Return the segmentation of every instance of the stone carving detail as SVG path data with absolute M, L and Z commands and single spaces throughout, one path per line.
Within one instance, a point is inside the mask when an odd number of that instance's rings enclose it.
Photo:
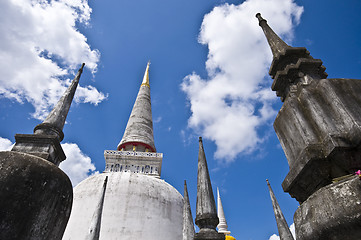
M 105 150 L 104 155 L 106 162 L 106 166 L 104 172 L 127 172 L 136 173 L 155 176 L 160 176 L 161 172 L 161 168 L 163 153 L 147 152 L 123 151 Z
M 158 167 L 154 166 L 146 165 L 131 165 L 113 164 L 106 164 L 106 166 L 104 172 L 127 172 L 140 173 L 152 175 L 159 175 Z

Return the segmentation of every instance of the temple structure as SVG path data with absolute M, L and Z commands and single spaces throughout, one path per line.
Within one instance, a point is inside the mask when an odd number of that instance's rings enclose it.
M 361 110 L 360 106 L 361 98 L 361 81 L 353 79 L 327 79 L 327 74 L 321 60 L 313 58 L 305 47 L 289 47 L 270 27 L 258 12 L 256 16 L 271 48 L 273 55 L 273 60 L 269 73 L 273 79 L 272 88 L 284 103 L 274 122 L 274 128 L 287 158 L 290 169 L 282 185 L 283 189 L 299 201 L 300 205 L 294 216 L 297 240 L 326 239 L 344 239 L 353 240 L 359 239 L 361 232 L 361 180 L 353 174 L 361 168 Z
M 232 240 L 225 217 L 219 191 L 217 211 L 201 136 L 199 140 L 196 215 L 195 222 L 200 231 L 195 232 L 186 182 L 184 186 L 184 197 L 172 186 L 161 179 L 163 154 L 156 151 L 153 129 L 148 62 L 140 88 L 122 138 L 115 150 L 104 150 L 105 168 L 103 173 L 87 178 L 73 189 L 69 179 L 57 166 L 66 158 L 60 143 L 64 139 L 63 129 L 84 65 L 79 69 L 78 73 L 58 103 L 43 123 L 36 126 L 33 134 L 15 134 L 16 143 L 11 151 L 0 152 L 0 239 L 61 240 L 100 240 L 136 240 Z M 271 29 L 266 20 L 259 13 L 256 16 L 270 46 L 273 58 L 269 73 L 274 80 L 272 87 L 283 103 L 273 125 L 289 164 L 289 172 L 282 184 L 283 189 L 301 204 L 294 215 L 297 240 L 337 240 L 341 239 L 358 240 L 361 234 L 361 127 L 361 81 L 353 79 L 328 79 L 321 60 L 313 58 L 306 48 L 289 46 Z M 270 185 L 267 181 L 281 240 L 292 240 L 293 238 Z
M 66 118 L 83 70 L 84 65 L 83 63 L 76 76 L 57 104 L 45 120 L 34 128 L 34 134 L 15 134 L 16 143 L 11 151 L 0 152 L 0 239 L 60 240 L 62 237 L 69 218 L 72 206 L 73 194 L 71 182 L 68 177 L 58 166 L 60 162 L 67 159 L 60 144 L 64 137 L 63 130 Z
M 177 190 L 160 178 L 163 154 L 156 151 L 153 134 L 153 127 L 151 105 L 149 77 L 149 62 L 148 64 L 136 100 L 128 121 L 123 137 L 116 150 L 105 150 L 104 154 L 106 165 L 104 172 L 95 176 L 90 177 L 78 184 L 74 189 L 74 200 L 73 207 L 69 222 L 64 234 L 63 240 L 94 239 L 108 240 L 112 239 L 131 240 L 135 239 L 156 240 L 182 239 L 183 233 L 183 198 Z

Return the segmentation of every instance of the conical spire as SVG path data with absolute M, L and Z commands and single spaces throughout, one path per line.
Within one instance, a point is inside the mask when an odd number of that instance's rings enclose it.
M 153 127 L 151 105 L 150 89 L 149 82 L 149 68 L 150 62 L 148 62 L 142 83 L 126 127 L 123 137 L 118 146 L 118 150 L 126 150 L 143 151 L 147 151 L 156 152 L 155 145 L 154 146 Z M 145 150 L 138 150 L 143 149 Z
M 314 59 L 306 48 L 302 47 L 292 47 L 288 45 L 271 29 L 266 20 L 262 18 L 260 13 L 257 13 L 256 16 L 263 31 L 266 37 L 273 54 L 273 61 L 270 68 L 269 73 L 274 80 L 272 85 L 272 89 L 284 102 L 290 91 L 291 87 L 297 85 L 300 81 L 304 84 L 308 84 L 313 80 L 327 78 L 327 73 L 324 72 L 326 68 L 322 65 L 322 61 L 318 59 Z
M 100 199 L 98 203 L 95 211 L 92 218 L 88 234 L 86 240 L 98 240 L 99 238 L 101 225 L 101 221 L 103 208 L 104 201 L 106 188 L 108 179 L 108 176 L 106 176 L 104 181 Z
M 193 218 L 192 216 L 191 209 L 188 192 L 187 187 L 186 180 L 184 180 L 184 195 L 183 215 L 183 240 L 193 240 L 194 238 L 195 230 L 193 222 Z
M 203 225 L 203 220 L 211 220 L 215 229 L 219 221 L 217 214 L 216 207 L 212 187 L 205 155 L 201 136 L 199 138 L 199 144 L 198 167 L 197 191 L 196 219 L 195 222 L 199 227 L 199 224 Z
M 77 87 L 79 82 L 80 77 L 82 73 L 85 63 L 83 63 L 76 76 L 62 97 L 54 108 L 43 122 L 34 128 L 34 134 L 54 135 L 58 136 L 59 141 L 62 141 L 64 137 L 63 131 L 62 131 L 74 96 Z
M 67 115 L 75 93 L 77 86 L 85 64 L 83 63 L 76 76 L 57 104 L 45 120 L 34 128 L 34 134 L 16 134 L 15 137 L 16 143 L 11 151 L 22 152 L 38 156 L 49 161 L 58 166 L 66 157 L 60 143 L 64 137 L 63 130 Z
M 273 54 L 274 57 L 276 57 L 285 52 L 287 48 L 290 48 L 290 46 L 285 43 L 270 27 L 265 19 L 263 19 L 260 13 L 257 13 L 256 16 L 257 17 L 259 21 L 259 25 L 260 25 L 266 37 Z
M 230 233 L 230 231 L 228 231 L 228 226 L 226 221 L 224 212 L 218 187 L 217 188 L 217 211 L 219 220 L 219 224 L 218 225 L 217 224 L 218 232 L 223 233 L 226 235 L 229 235 Z
M 217 232 L 216 227 L 219 222 L 212 188 L 208 168 L 201 137 L 199 137 L 199 144 L 198 167 L 197 192 L 196 215 L 195 223 L 197 224 L 200 229 L 199 233 L 197 233 L 195 239 L 225 239 L 225 235 Z
M 267 178 L 267 184 L 269 189 L 270 195 L 272 202 L 274 212 L 277 224 L 278 232 L 279 232 L 280 240 L 294 240 L 284 216 L 282 212 L 275 196 L 268 180 Z

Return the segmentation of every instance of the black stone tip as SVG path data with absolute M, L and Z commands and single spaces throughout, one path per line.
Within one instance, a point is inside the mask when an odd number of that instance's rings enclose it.
M 263 19 L 260 13 L 257 13 L 256 16 L 256 18 L 258 18 L 260 24 L 262 21 L 266 21 L 267 20 Z
M 270 180 L 266 179 L 267 185 L 270 185 L 269 181 Z
M 82 72 L 85 65 L 85 63 L 82 63 L 81 68 L 78 70 Z
M 186 185 L 186 180 L 184 180 L 184 185 Z
M 202 137 L 199 137 L 199 142 L 202 142 Z

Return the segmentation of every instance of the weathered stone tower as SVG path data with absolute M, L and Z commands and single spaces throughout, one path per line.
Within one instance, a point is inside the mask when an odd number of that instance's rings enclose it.
M 83 64 L 75 78 L 55 107 L 43 123 L 36 126 L 34 130 L 34 134 L 15 134 L 16 143 L 12 150 L 7 152 L 0 152 L 0 239 L 16 239 L 57 240 L 62 238 L 71 211 L 73 194 L 72 189 L 72 185 L 66 174 L 58 168 L 59 163 L 64 160 L 66 157 L 60 144 L 64 136 L 62 130 L 84 66 Z
M 272 88 L 284 103 L 276 118 L 274 125 L 275 130 L 287 158 L 290 170 L 282 184 L 282 188 L 301 203 L 294 216 L 297 240 L 316 239 L 346 239 L 351 240 L 360 238 L 361 230 L 361 182 L 359 178 L 351 175 L 361 168 L 361 81 L 353 79 L 326 79 L 327 75 L 321 60 L 312 58 L 306 48 L 301 47 L 297 48 L 289 46 L 273 32 L 261 15 L 257 14 L 258 21 L 265 34 L 273 54 L 273 60 L 269 73 L 274 80 Z
M 198 166 L 197 189 L 196 217 L 195 222 L 199 228 L 199 232 L 195 234 L 194 240 L 225 240 L 225 234 L 217 232 L 216 228 L 219 222 L 214 198 L 210 178 L 208 168 L 203 146 L 202 138 L 199 136 L 199 143 Z

